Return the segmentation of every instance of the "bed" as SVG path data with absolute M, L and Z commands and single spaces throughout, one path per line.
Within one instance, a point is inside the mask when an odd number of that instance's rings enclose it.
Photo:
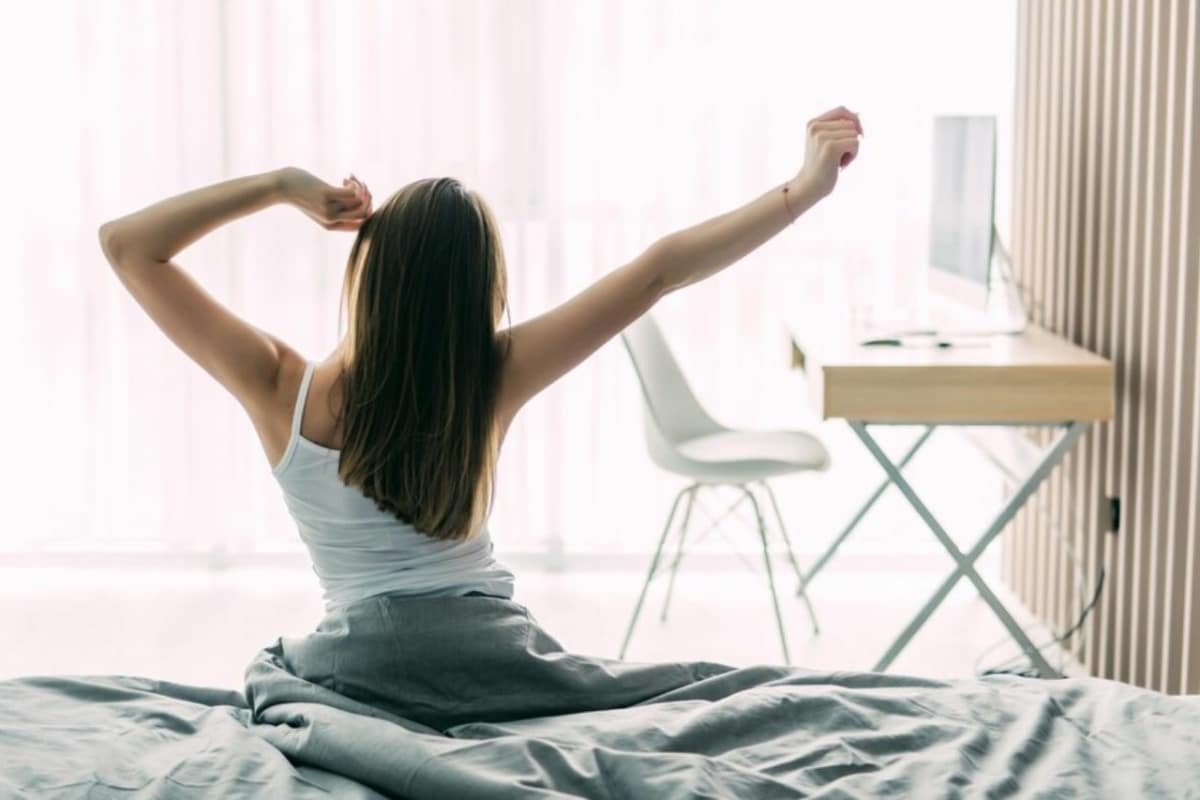
M 130 676 L 29 677 L 0 682 L 0 798 L 252 797 L 427 798 L 555 797 L 753 798 L 918 796 L 1200 797 L 1200 697 L 1173 697 L 1097 679 L 1038 680 L 999 676 L 976 680 L 941 681 L 873 673 L 828 673 L 766 665 L 740 669 L 708 662 L 636 663 L 568 653 L 516 602 L 486 597 L 423 599 L 381 597 L 329 614 L 309 636 L 280 639 L 262 650 L 247 668 L 242 690 L 200 687 Z

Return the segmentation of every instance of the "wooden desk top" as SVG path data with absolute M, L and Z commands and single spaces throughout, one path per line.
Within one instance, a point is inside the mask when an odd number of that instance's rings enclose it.
M 849 337 L 826 333 L 816 337 L 793 334 L 796 359 L 808 376 L 822 417 L 874 422 L 988 423 L 1039 423 L 1110 419 L 1113 413 L 1114 377 L 1113 363 L 1039 327 L 1031 325 L 1021 334 L 954 340 L 963 344 L 949 348 L 877 346 L 865 347 Z

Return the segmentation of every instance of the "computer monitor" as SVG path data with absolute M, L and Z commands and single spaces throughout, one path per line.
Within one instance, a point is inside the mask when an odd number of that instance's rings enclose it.
M 929 245 L 929 285 L 933 291 L 971 308 L 986 309 L 993 246 L 996 143 L 996 118 L 991 116 L 940 116 L 934 118 L 932 204 Z

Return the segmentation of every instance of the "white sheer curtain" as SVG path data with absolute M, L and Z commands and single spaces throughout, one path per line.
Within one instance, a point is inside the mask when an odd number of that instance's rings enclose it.
M 784 321 L 822 304 L 913 299 L 923 271 L 931 115 L 938 113 L 994 113 L 1000 117 L 999 212 L 1006 219 L 1015 13 L 1011 2 L 475 2 L 25 2 L 4 7 L 0 53 L 6 114 L 0 160 L 8 186 L 0 203 L 0 338 L 6 378 L 2 397 L 7 453 L 0 463 L 5 499 L 0 551 L 274 552 L 299 547 L 252 430 L 235 403 L 153 329 L 106 268 L 94 239 L 99 222 L 171 193 L 238 174 L 297 163 L 333 181 L 352 171 L 370 183 L 378 199 L 416 177 L 451 173 L 484 192 L 504 224 L 514 322 L 534 314 L 633 256 L 657 236 L 738 205 L 790 176 L 801 165 L 805 119 L 839 103 L 861 112 L 867 131 L 862 156 L 834 198 L 736 269 L 666 301 L 659 312 L 697 391 L 721 418 L 747 426 L 804 422 L 803 397 L 785 367 Z M 650 547 L 674 482 L 653 470 L 641 446 L 638 395 L 624 354 L 616 342 L 532 404 L 505 446 L 492 527 L 500 552 L 631 551 Z M 218 298 L 314 358 L 323 357 L 336 341 L 336 297 L 349 238 L 319 231 L 293 211 L 280 208 L 236 224 L 189 249 L 181 259 Z

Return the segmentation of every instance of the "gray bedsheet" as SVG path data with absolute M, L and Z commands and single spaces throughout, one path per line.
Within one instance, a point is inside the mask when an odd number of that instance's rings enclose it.
M 1170 697 L 1100 680 L 1039 681 L 1004 677 L 949 682 L 864 673 L 826 673 L 770 666 L 737 669 L 706 662 L 643 664 L 569 654 L 517 602 L 483 597 L 422 599 L 380 597 L 328 615 L 309 637 L 281 639 L 261 652 L 247 669 L 245 693 L 129 677 L 37 677 L 0 682 L 0 798 L 476 797 L 731 798 L 814 797 L 1200 797 L 1200 698 Z

